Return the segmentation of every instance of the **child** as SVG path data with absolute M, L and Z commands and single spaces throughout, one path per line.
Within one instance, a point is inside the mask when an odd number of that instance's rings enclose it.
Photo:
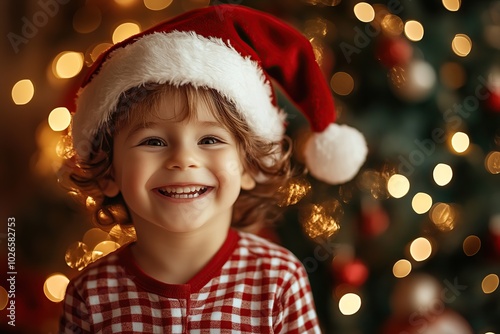
M 345 182 L 356 174 L 366 155 L 366 146 L 362 135 L 354 129 L 334 124 L 334 107 L 329 89 L 316 63 L 309 42 L 298 32 L 271 16 L 242 6 L 221 5 L 188 12 L 116 45 L 102 55 L 90 71 L 79 92 L 72 125 L 73 146 L 77 154 L 68 163 L 74 188 L 83 196 L 91 196 L 96 202 L 95 220 L 104 227 L 133 225 L 138 239 L 90 265 L 67 286 L 60 332 L 180 333 L 320 333 L 319 326 L 306 273 L 300 262 L 287 250 L 261 238 L 234 228 L 270 222 L 276 218 L 276 192 L 291 175 L 289 142 L 284 135 L 284 113 L 277 108 L 270 77 L 274 78 L 309 119 L 314 132 L 306 146 L 305 159 L 313 176 L 330 183 Z M 346 141 L 352 146 L 346 147 L 339 142 Z

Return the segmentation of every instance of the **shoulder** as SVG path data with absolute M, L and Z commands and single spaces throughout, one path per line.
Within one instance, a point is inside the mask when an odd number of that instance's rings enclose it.
M 272 242 L 255 235 L 243 232 L 238 232 L 240 236 L 239 245 L 237 252 L 237 256 L 233 258 L 233 267 L 237 268 L 236 272 L 245 272 L 245 274 L 258 279 L 251 281 L 258 286 L 259 282 L 266 286 L 267 291 L 274 291 L 276 299 L 282 303 L 286 303 L 288 299 L 292 295 L 304 296 L 309 294 L 310 290 L 307 272 L 302 264 L 292 252 L 285 248 Z
M 88 292 L 100 287 L 118 284 L 118 280 L 121 278 L 126 277 L 125 271 L 119 260 L 120 253 L 124 251 L 124 246 L 116 251 L 105 256 L 91 263 L 80 273 L 70 281 L 70 286 L 84 297 Z
M 292 252 L 285 248 L 261 237 L 247 232 L 237 231 L 240 237 L 239 244 L 239 252 L 243 257 L 251 259 L 259 259 L 262 263 L 271 265 L 274 268 L 282 267 L 282 269 L 286 269 L 293 271 L 303 268 L 302 264 Z

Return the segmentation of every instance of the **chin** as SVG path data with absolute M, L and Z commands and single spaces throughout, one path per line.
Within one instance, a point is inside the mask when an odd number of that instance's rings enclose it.
M 169 224 L 161 225 L 163 224 L 158 224 L 156 225 L 164 231 L 170 233 L 187 233 L 194 232 L 198 230 L 203 227 L 203 224 L 193 224 L 193 222 L 186 224 L 181 222 L 177 224 L 173 224 L 170 222 Z

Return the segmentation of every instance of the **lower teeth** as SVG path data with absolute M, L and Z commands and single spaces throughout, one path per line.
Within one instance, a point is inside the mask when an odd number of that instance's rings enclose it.
M 170 197 L 178 199 L 195 198 L 199 196 L 199 193 L 196 193 L 192 194 L 173 194 L 169 195 Z

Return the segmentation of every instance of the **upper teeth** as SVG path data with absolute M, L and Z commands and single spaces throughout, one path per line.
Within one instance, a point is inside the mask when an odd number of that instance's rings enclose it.
M 202 189 L 203 189 L 207 188 L 203 186 L 190 186 L 188 187 L 167 187 L 163 188 L 164 191 L 168 193 L 182 194 L 198 192 Z
M 202 194 L 207 191 L 207 187 L 203 186 L 191 186 L 187 187 L 167 187 L 159 189 L 159 192 L 164 195 L 172 198 L 183 199 L 190 198 L 194 198 L 198 197 Z

